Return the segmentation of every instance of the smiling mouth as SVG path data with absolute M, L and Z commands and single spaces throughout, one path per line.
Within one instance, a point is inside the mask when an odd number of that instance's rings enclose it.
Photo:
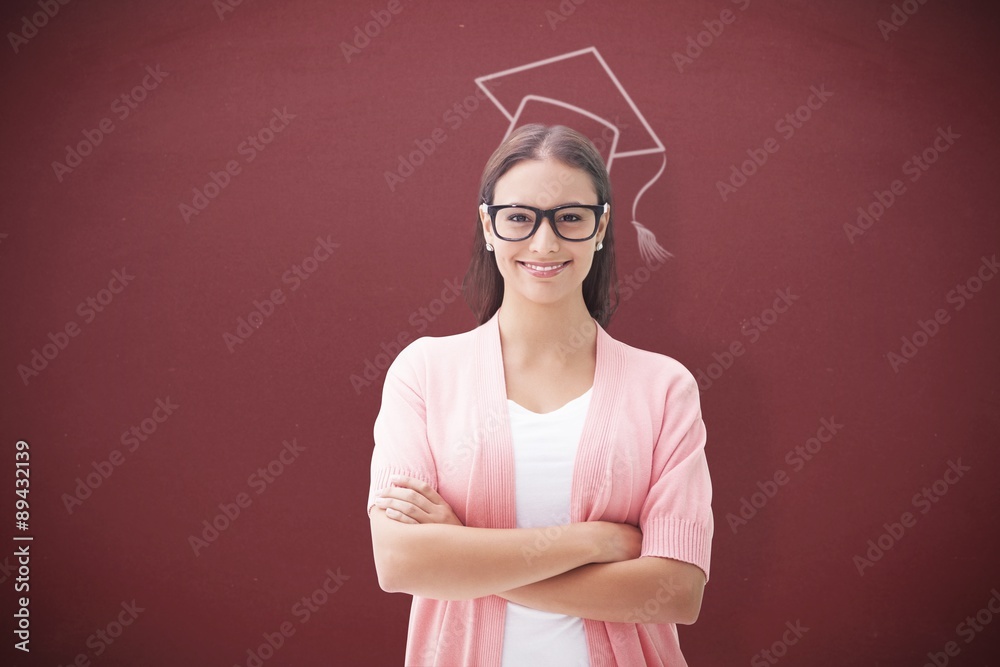
M 518 261 L 517 263 L 533 275 L 540 276 L 556 275 L 565 267 L 569 264 L 571 260 L 559 263 L 552 263 L 540 264 Z

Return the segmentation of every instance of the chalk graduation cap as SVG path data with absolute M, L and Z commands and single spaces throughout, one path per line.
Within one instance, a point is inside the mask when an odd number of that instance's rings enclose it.
M 535 122 L 566 125 L 589 137 L 601 153 L 610 175 L 613 165 L 621 165 L 616 174 L 625 171 L 631 176 L 636 166 L 640 173 L 651 173 L 658 163 L 660 169 L 634 194 L 631 221 L 636 230 L 640 253 L 645 263 L 660 262 L 673 255 L 660 246 L 653 232 L 635 218 L 639 200 L 664 171 L 666 164 L 665 148 L 618 79 L 594 46 L 476 78 L 475 82 L 510 122 L 504 140 L 516 127 Z M 616 198 L 623 192 L 616 180 Z M 637 179 L 627 178 L 625 182 L 641 182 L 641 176 Z

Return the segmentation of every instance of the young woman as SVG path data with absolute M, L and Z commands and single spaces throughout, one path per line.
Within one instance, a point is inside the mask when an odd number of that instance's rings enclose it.
M 677 360 L 613 340 L 604 330 L 612 314 L 611 292 L 617 296 L 610 184 L 604 163 L 591 141 L 564 126 L 527 125 L 515 130 L 493 154 L 483 172 L 473 254 L 463 290 L 480 323 L 471 331 L 443 337 L 421 337 L 406 347 L 387 369 L 380 412 L 375 421 L 369 510 L 375 564 L 382 590 L 413 594 L 405 665 L 506 667 L 685 665 L 675 626 L 696 621 L 708 576 L 713 523 L 710 479 L 704 450 L 706 437 L 696 380 Z

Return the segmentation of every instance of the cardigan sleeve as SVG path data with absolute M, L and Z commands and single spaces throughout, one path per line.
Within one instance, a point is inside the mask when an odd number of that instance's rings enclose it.
M 702 417 L 697 381 L 685 368 L 681 379 L 671 385 L 667 393 L 663 420 L 653 452 L 650 488 L 640 513 L 639 526 L 643 534 L 642 556 L 668 557 L 697 565 L 709 578 L 711 543 L 714 531 L 714 520 L 711 507 L 712 491 L 705 449 L 707 433 Z
M 369 495 L 367 509 L 369 516 L 373 507 L 376 493 L 381 489 L 391 485 L 390 476 L 400 474 L 420 479 L 437 488 L 436 470 L 428 441 L 425 402 L 422 394 L 421 375 L 417 370 L 421 357 L 419 353 L 419 339 L 402 350 L 387 370 L 382 392 L 381 406 L 374 424 L 374 446 L 371 463 Z

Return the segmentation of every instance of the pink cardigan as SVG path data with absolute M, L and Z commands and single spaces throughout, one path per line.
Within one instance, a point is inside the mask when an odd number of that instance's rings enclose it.
M 706 433 L 696 380 L 682 364 L 667 356 L 635 348 L 614 339 L 598 324 L 595 382 L 574 469 L 571 497 L 571 522 L 599 520 L 637 524 L 643 533 L 642 556 L 669 557 L 697 565 L 708 575 L 714 523 L 711 507 L 711 485 L 705 452 Z M 436 488 L 466 526 L 505 528 L 516 527 L 513 457 L 497 314 L 487 322 L 468 332 L 442 337 L 421 337 L 407 346 L 387 369 L 380 411 L 375 422 L 368 513 L 373 509 L 375 491 L 390 485 L 389 475 L 402 474 L 422 479 Z M 492 595 L 471 600 L 445 601 L 415 596 L 411 608 L 405 664 L 409 666 L 492 667 L 500 665 L 506 600 Z M 675 624 L 643 624 L 669 589 L 663 584 L 651 592 L 645 609 L 636 609 L 636 624 L 584 620 L 592 667 L 656 665 L 687 666 L 680 648 Z

